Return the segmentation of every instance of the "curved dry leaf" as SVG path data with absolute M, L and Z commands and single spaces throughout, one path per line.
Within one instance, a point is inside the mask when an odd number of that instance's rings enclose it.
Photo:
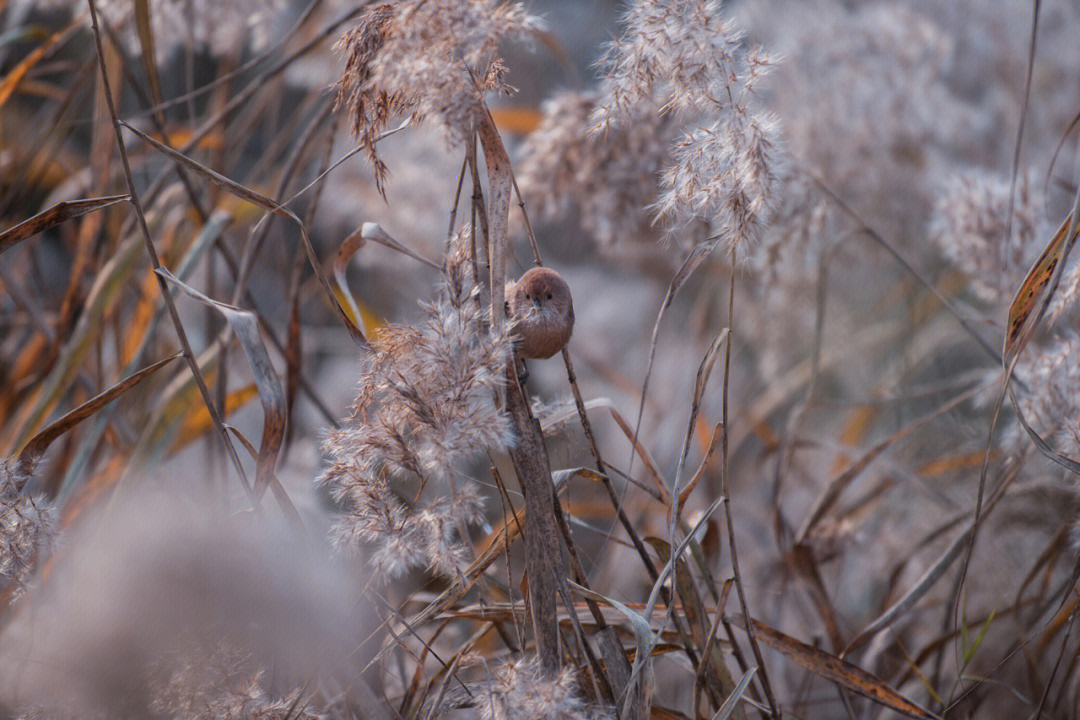
M 271 470 L 269 474 L 270 487 L 286 519 L 294 531 L 302 537 L 307 533 L 301 517 L 275 473 Z M 233 434 L 248 452 L 250 456 L 258 462 L 258 453 L 248 439 L 236 428 L 226 424 L 226 429 Z
M 1072 222 L 1071 212 L 1062 223 L 1047 246 L 1028 272 L 1010 304 L 1003 354 L 1007 365 L 1009 357 L 1021 351 L 1027 343 L 1034 328 L 1028 326 L 1031 314 L 1054 275 L 1058 265 L 1066 250 L 1067 245 L 1070 249 L 1080 234 L 1080 222 L 1067 243 L 1068 228 Z
M 303 223 L 294 212 L 266 197 L 214 171 L 156 140 L 123 121 L 118 123 L 168 157 L 207 179 L 214 184 L 241 198 L 274 214 L 292 220 L 297 226 L 301 235 L 301 240 L 310 263 L 330 302 L 353 339 L 362 347 L 368 347 L 368 343 L 363 333 L 353 322 L 337 298 L 315 252 Z
M 158 369 L 182 356 L 178 353 L 153 364 L 135 373 L 69 412 L 49 425 L 31 439 L 21 450 L 18 457 L 19 462 L 30 474 L 38 461 L 54 440 L 123 394 Z
M 787 635 L 757 620 L 752 620 L 757 639 L 785 656 L 808 671 L 909 717 L 926 720 L 938 717 L 907 699 L 875 676 L 850 663 Z M 729 620 L 745 630 L 745 623 L 741 615 L 733 617 Z
M 193 298 L 221 313 L 229 323 L 245 351 L 258 389 L 264 412 L 264 423 L 257 461 L 256 481 L 254 491 L 256 502 L 270 484 L 274 466 L 283 440 L 286 421 L 285 397 L 281 382 L 272 364 L 262 339 L 257 320 L 253 313 L 213 300 L 184 283 L 167 270 L 162 268 L 154 272 Z
M 616 408 L 612 400 L 605 397 L 601 397 L 585 402 L 584 406 L 587 411 L 597 408 L 607 410 L 611 415 L 616 424 L 623 433 L 632 443 L 635 451 L 642 460 L 655 486 L 655 490 L 645 485 L 637 485 L 669 508 L 671 504 L 670 494 L 664 481 L 661 471 L 649 452 L 640 441 L 634 439 L 633 429 Z M 541 422 L 542 431 L 546 434 L 550 433 L 553 429 L 578 417 L 576 407 L 571 407 L 559 412 L 555 413 Z
M 71 219 L 96 210 L 104 208 L 128 199 L 128 194 L 61 202 L 14 226 L 0 234 L 0 254 L 25 239 Z

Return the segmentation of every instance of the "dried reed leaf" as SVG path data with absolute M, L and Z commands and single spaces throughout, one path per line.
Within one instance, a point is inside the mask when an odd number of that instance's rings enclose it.
M 706 450 L 697 470 L 685 487 L 679 492 L 679 506 L 683 507 L 691 494 L 704 476 L 713 457 L 720 444 L 724 430 L 723 425 L 717 422 L 714 429 Z
M 908 700 L 878 678 L 850 663 L 789 636 L 757 620 L 753 620 L 754 630 L 759 640 L 807 670 L 817 675 L 904 715 L 922 720 L 931 720 L 937 716 Z M 745 629 L 745 624 L 741 616 L 733 616 L 730 621 Z
M 271 477 L 284 436 L 286 420 L 285 397 L 281 382 L 272 364 L 262 339 L 257 320 L 253 313 L 211 299 L 186 284 L 163 267 L 155 272 L 160 276 L 200 302 L 218 311 L 229 323 L 245 352 L 258 388 L 264 411 L 264 422 L 258 455 L 254 496 L 257 501 L 271 482 Z
M 690 626 L 693 642 L 700 652 L 709 644 L 708 636 L 710 625 L 706 608 L 691 574 L 688 561 L 680 557 L 676 563 L 675 574 L 675 586 L 682 603 L 682 607 Z M 724 660 L 720 646 L 712 642 L 708 657 L 700 658 L 701 667 L 699 673 L 703 676 L 716 698 L 724 698 L 735 692 L 736 684 Z M 642 538 L 653 547 L 662 562 L 667 563 L 671 561 L 671 546 L 667 541 L 656 537 Z M 737 717 L 744 719 L 745 715 L 739 707 Z
M 163 101 L 160 79 L 157 68 L 155 42 L 151 20 L 151 8 L 149 0 L 133 0 L 135 28 L 139 39 L 143 66 L 149 80 L 151 97 L 155 106 L 160 106 Z
M 27 75 L 32 68 L 51 50 L 70 35 L 73 30 L 80 26 L 80 21 L 76 19 L 54 34 L 46 41 L 33 50 L 14 67 L 0 83 L 0 108 L 4 105 Z
M 1029 340 L 1034 330 L 1034 326 L 1029 326 L 1029 320 L 1034 309 L 1054 275 L 1062 256 L 1068 252 L 1080 234 L 1080 224 L 1074 231 L 1072 237 L 1067 242 L 1067 233 L 1072 220 L 1071 212 L 1064 220 L 1046 247 L 1028 272 L 1010 304 L 1003 353 L 1006 365 L 1011 357 L 1021 352 Z
M 128 199 L 128 194 L 61 202 L 16 225 L 0 234 L 0 254 L 25 239 L 62 223 L 68 220 Z
M 714 716 L 713 720 L 727 720 L 738 707 L 737 703 L 746 691 L 757 669 L 756 667 L 750 667 L 744 674 L 732 692 L 727 698 Z
M 124 241 L 95 279 L 75 327 L 67 338 L 54 365 L 44 381 L 40 395 L 24 417 L 19 418 L 19 432 L 14 443 L 15 448 L 23 446 L 36 431 L 40 425 L 70 387 L 87 354 L 102 331 L 105 317 L 129 279 L 143 248 L 141 237 L 133 237 Z
M 19 454 L 19 462 L 30 474 L 38 461 L 54 440 L 138 384 L 152 373 L 181 355 L 177 354 L 155 363 L 128 377 L 62 416 L 33 437 L 22 449 Z
M 171 159 L 183 165 L 218 186 L 235 195 L 276 215 L 292 220 L 297 226 L 301 235 L 301 239 L 311 265 L 333 307 L 354 340 L 363 347 L 367 347 L 368 343 L 362 332 L 352 321 L 338 300 L 315 252 L 303 223 L 295 213 L 249 188 L 214 171 L 156 140 L 123 121 L 118 123 Z
M 276 475 L 271 468 L 269 475 L 269 485 L 282 512 L 290 526 L 296 533 L 302 537 L 306 535 L 306 529 L 300 515 L 291 501 Z M 259 454 L 247 438 L 238 430 L 234 427 L 226 425 L 227 429 L 232 433 L 248 452 L 250 456 L 258 462 Z
M 572 581 L 568 581 L 569 587 L 583 597 L 616 609 L 620 613 L 629 621 L 636 641 L 636 652 L 633 663 L 633 670 L 627 690 L 627 697 L 616 699 L 621 709 L 620 718 L 631 716 L 644 717 L 648 715 L 655 688 L 655 678 L 652 671 L 652 653 L 654 646 L 653 635 L 649 621 L 645 617 L 618 601 L 578 585 Z

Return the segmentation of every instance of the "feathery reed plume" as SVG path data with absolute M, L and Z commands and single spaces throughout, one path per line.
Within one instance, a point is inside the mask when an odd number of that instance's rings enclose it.
M 335 109 L 345 107 L 351 118 L 351 129 L 373 165 L 380 190 L 388 168 L 376 154 L 375 139 L 393 116 L 408 115 L 415 121 L 430 116 L 436 118 L 446 130 L 451 143 L 462 143 L 473 131 L 478 114 L 483 111 L 482 99 L 489 90 L 509 94 L 514 89 L 504 82 L 505 69 L 497 53 L 501 40 L 524 36 L 540 26 L 538 20 L 526 13 L 520 3 L 505 3 L 492 0 L 408 0 L 404 2 L 373 5 L 364 12 L 358 25 L 343 36 L 334 48 L 346 55 L 346 67 L 336 85 Z
M 216 718 L 228 718 L 236 720 L 314 720 L 320 716 L 305 707 L 298 688 L 279 698 L 268 697 L 265 687 L 267 681 L 265 669 L 258 666 L 247 653 L 220 644 L 212 649 L 161 658 L 156 661 L 149 708 L 153 712 L 180 720 L 212 720 Z
M 36 566 L 39 553 L 52 545 L 56 537 L 55 519 L 51 507 L 43 497 L 33 497 L 25 491 L 29 478 L 14 458 L 0 458 L 0 588 L 13 587 L 16 597 L 24 591 Z
M 467 276 L 469 248 L 460 236 L 448 261 L 444 287 L 437 302 L 423 304 L 425 318 L 417 325 L 395 325 L 385 328 L 374 345 L 375 353 L 367 360 L 347 428 L 331 434 L 324 447 L 335 462 L 322 477 L 336 499 L 347 504 L 347 513 L 335 526 L 336 543 L 348 546 L 374 543 L 373 563 L 392 577 L 412 568 L 426 566 L 441 575 L 453 575 L 466 555 L 461 530 L 483 519 L 483 503 L 474 482 L 462 473 L 461 465 L 490 451 L 506 449 L 514 440 L 509 418 L 495 405 L 493 393 L 505 384 L 505 368 L 512 354 L 510 336 L 487 329 L 487 314 L 476 301 L 476 291 Z M 418 478 L 422 487 L 433 481 L 441 485 L 441 494 L 422 507 L 411 507 L 392 491 L 393 481 Z
M 561 95 L 546 106 L 542 126 L 526 144 L 522 178 L 524 193 L 549 217 L 566 210 L 566 197 L 578 197 L 583 225 L 602 243 L 609 244 L 619 237 L 640 237 L 645 213 L 684 233 L 692 226 L 712 223 L 729 245 L 756 238 L 772 210 L 776 198 L 778 126 L 770 114 L 752 109 L 755 85 L 776 61 L 759 48 L 743 49 L 741 34 L 720 13 L 720 3 L 703 0 L 681 0 L 669 3 L 635 2 L 626 13 L 622 36 L 609 44 L 600 63 L 604 73 L 597 95 Z
M 1028 348 L 1021 360 L 1017 370 L 1030 389 L 1019 397 L 1020 405 L 1029 424 L 1049 441 L 1055 442 L 1058 450 L 1072 457 L 1080 456 L 1080 335 L 1070 329 L 1056 335 L 1040 346 Z M 1014 439 L 1019 443 L 1027 443 L 1027 434 L 1016 426 Z
M 599 96 L 594 92 L 562 92 L 544 103 L 542 124 L 526 139 L 522 149 L 523 160 L 518 173 L 519 185 L 531 212 L 548 219 L 564 216 L 576 203 L 581 226 L 604 247 L 610 249 L 619 241 L 632 241 L 653 237 L 652 217 L 648 209 L 657 199 L 657 179 L 666 162 L 672 133 L 671 120 L 651 111 L 640 111 L 633 120 L 612 127 L 602 135 L 591 134 L 588 129 Z
M 486 720 L 583 720 L 591 716 L 584 704 L 577 696 L 573 674 L 569 669 L 563 669 L 554 678 L 544 671 L 534 657 L 507 663 L 496 670 L 490 683 L 480 688 L 475 700 L 481 718 Z
M 996 305 L 1009 300 L 1022 281 L 1032 262 L 1041 249 L 1036 246 L 1047 237 L 1048 226 L 1043 212 L 1044 200 L 1032 185 L 1029 175 L 1024 174 L 1020 179 L 1012 209 L 1012 235 L 1008 237 L 1010 181 L 1006 178 L 987 173 L 971 172 L 953 178 L 935 204 L 931 230 L 931 235 L 947 258 L 969 278 L 971 291 L 983 302 Z

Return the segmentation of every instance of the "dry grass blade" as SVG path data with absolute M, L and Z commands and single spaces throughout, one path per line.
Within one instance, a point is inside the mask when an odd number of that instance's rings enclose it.
M 1074 230 L 1069 240 L 1069 228 L 1073 226 L 1073 217 L 1071 212 L 1064 220 L 1046 247 L 1028 272 L 1010 304 L 1003 353 L 1006 363 L 1013 355 L 1021 353 L 1034 332 L 1035 323 L 1029 322 L 1036 305 L 1054 276 L 1057 266 L 1080 235 L 1078 231 Z
M 934 719 L 935 715 L 908 700 L 878 678 L 850 663 L 789 636 L 757 620 L 752 620 L 757 637 L 764 643 L 807 670 L 904 715 L 922 720 Z M 745 629 L 745 624 L 741 616 L 733 616 L 730 621 Z
M 69 412 L 49 425 L 31 439 L 22 449 L 19 454 L 19 462 L 29 473 L 54 440 L 135 386 L 158 369 L 181 356 L 179 353 L 155 363 L 135 373 Z
M 157 66 L 155 42 L 151 20 L 151 8 L 149 0 L 133 0 L 135 25 L 141 48 L 141 59 L 150 84 L 151 97 L 155 106 L 160 106 L 163 101 L 160 79 Z
M 129 195 L 115 195 L 102 197 L 61 202 L 10 228 L 0 234 L 0 254 L 21 241 L 71 219 L 128 199 Z
M 718 423 L 715 427 L 707 449 L 695 473 L 685 487 L 679 492 L 679 506 L 682 507 L 705 474 L 713 458 L 725 431 L 722 425 Z
M 39 63 L 46 54 L 70 35 L 73 30 L 79 27 L 79 20 L 72 22 L 51 36 L 48 40 L 37 47 L 15 66 L 0 83 L 0 106 L 4 105 L 14 93 L 20 83 L 25 79 L 32 68 Z
M 649 357 L 645 377 L 643 381 L 637 417 L 631 440 L 632 444 L 637 447 L 638 437 L 643 416 L 649 382 L 652 371 L 658 339 L 660 326 L 665 313 L 672 303 L 675 296 L 691 275 L 715 247 L 714 237 L 698 244 L 689 254 L 670 282 L 664 299 L 658 312 L 656 321 L 653 328 L 649 349 Z M 633 467 L 633 452 L 628 466 L 628 473 Z
M 301 537 L 306 536 L 306 529 L 301 517 L 275 473 L 271 470 L 269 474 L 269 481 L 271 490 L 281 509 L 284 516 L 294 531 Z M 231 426 L 225 425 L 229 431 L 244 447 L 252 458 L 258 462 L 259 454 L 247 438 L 238 430 Z
M 119 124 L 170 158 L 197 173 L 216 185 L 239 197 L 282 217 L 292 220 L 300 230 L 302 242 L 313 270 L 321 283 L 332 306 L 355 341 L 363 347 L 367 347 L 368 343 L 362 332 L 353 322 L 339 302 L 316 254 L 302 222 L 295 213 L 264 196 L 212 170 L 145 134 L 125 122 Z
M 585 410 L 603 409 L 608 411 L 620 430 L 633 445 L 634 450 L 642 460 L 655 487 L 655 490 L 643 485 L 638 485 L 667 507 L 671 507 L 671 498 L 662 474 L 657 464 L 645 446 L 639 441 L 635 442 L 633 429 L 609 398 L 596 398 L 583 404 Z M 545 419 L 542 425 L 545 432 L 549 432 L 554 428 L 573 419 L 578 416 L 577 408 L 571 408 Z
M 271 482 L 271 477 L 284 436 L 286 417 L 285 397 L 280 379 L 274 369 L 262 339 L 257 320 L 253 313 L 213 300 L 184 283 L 167 270 L 159 269 L 157 274 L 193 298 L 221 313 L 229 323 L 241 344 L 249 361 L 258 389 L 264 412 L 264 423 L 258 455 L 256 481 L 254 493 L 256 502 Z
M 746 691 L 749 686 L 753 676 L 757 669 L 756 667 L 750 667 L 744 674 L 732 692 L 724 702 L 712 720 L 726 720 L 737 707 L 738 702 Z
M 831 481 L 825 490 L 818 498 L 797 534 L 797 542 L 803 542 L 821 519 L 836 502 L 847 487 L 878 457 L 893 444 L 925 424 L 951 410 L 974 395 L 979 391 L 977 387 L 963 392 L 932 411 L 908 424 L 873 446 L 846 470 Z

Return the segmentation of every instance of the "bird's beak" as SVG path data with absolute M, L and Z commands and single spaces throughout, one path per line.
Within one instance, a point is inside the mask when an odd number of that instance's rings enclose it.
M 538 299 L 533 299 L 533 304 L 538 310 L 541 306 L 540 300 Z

